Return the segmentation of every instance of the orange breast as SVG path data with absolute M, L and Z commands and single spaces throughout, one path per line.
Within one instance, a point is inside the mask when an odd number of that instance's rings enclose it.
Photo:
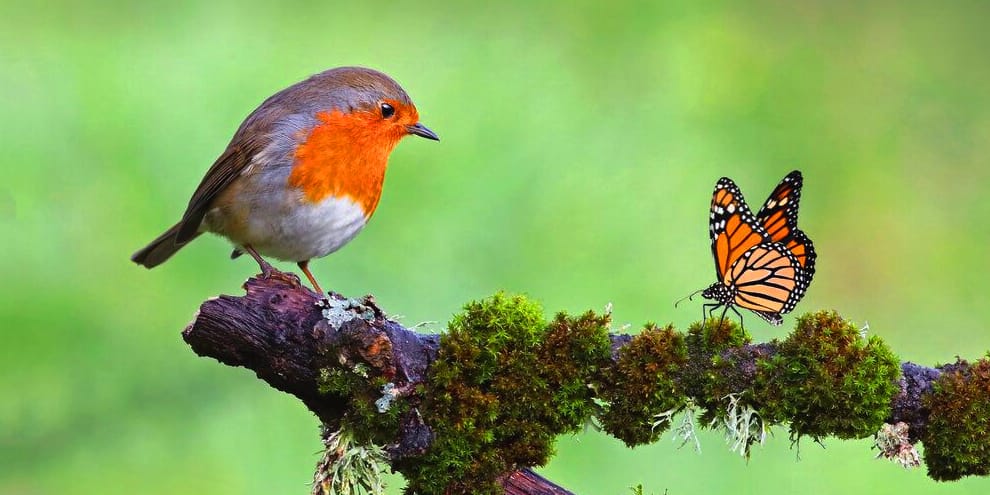
M 367 217 L 372 215 L 380 199 L 388 157 L 403 134 L 393 126 L 382 125 L 381 117 L 371 112 L 356 111 L 346 114 L 339 111 L 317 113 L 320 124 L 314 127 L 304 143 L 297 148 L 295 155 L 296 163 L 288 179 L 289 185 L 302 190 L 307 201 L 317 203 L 328 197 L 348 198 L 362 207 Z

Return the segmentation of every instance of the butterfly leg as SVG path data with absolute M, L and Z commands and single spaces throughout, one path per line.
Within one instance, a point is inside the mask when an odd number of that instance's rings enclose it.
M 737 314 L 739 314 L 738 313 L 734 307 L 730 304 L 726 304 L 720 316 L 718 325 L 721 327 L 724 321 L 725 316 L 730 308 Z
M 739 317 L 740 329 L 744 331 L 744 322 L 743 315 L 734 307 L 732 307 L 733 312 Z
M 703 311 L 702 322 L 703 324 L 702 329 L 704 329 L 707 324 L 708 319 L 712 316 L 712 312 L 722 305 L 718 303 L 710 303 L 708 304 L 703 304 Z

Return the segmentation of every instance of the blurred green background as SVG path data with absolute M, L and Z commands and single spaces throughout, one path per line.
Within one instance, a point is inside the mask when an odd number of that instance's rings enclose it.
M 393 154 L 382 203 L 368 229 L 345 249 L 312 265 L 323 284 L 348 295 L 375 294 L 385 310 L 436 331 L 465 301 L 506 289 L 541 299 L 548 313 L 614 306 L 616 323 L 670 322 L 683 329 L 701 313 L 698 301 L 673 309 L 673 300 L 715 281 L 707 236 L 707 209 L 714 182 L 731 175 L 757 206 L 784 174 L 797 167 L 806 175 L 800 223 L 819 249 L 818 274 L 797 313 L 831 307 L 885 338 L 902 359 L 928 364 L 981 356 L 990 346 L 986 289 L 990 169 L 990 40 L 987 2 L 654 2 L 604 6 L 590 0 L 547 5 L 515 0 L 474 7 L 417 1 L 320 3 L 172 2 L 135 4 L 52 2 L 31 6 L 4 0 L 0 7 L 0 227 L 3 238 L 0 296 L 0 494 L 306 493 L 319 446 L 317 422 L 297 400 L 269 388 L 248 372 L 194 356 L 178 335 L 202 300 L 220 293 L 234 293 L 257 268 L 248 257 L 230 261 L 225 240 L 206 236 L 151 273 L 128 262 L 128 256 L 177 219 L 200 178 L 245 116 L 273 92 L 327 67 L 358 64 L 385 70 L 403 84 L 442 143 L 408 138 Z M 987 478 L 936 485 L 923 474 L 872 458 L 871 441 L 802 442 L 799 459 L 782 429 L 748 463 L 729 452 L 717 434 L 703 433 L 701 456 L 669 441 L 633 450 L 595 432 L 560 439 L 558 456 L 540 472 L 580 494 L 621 494 L 637 483 L 656 494 L 753 493 L 988 493 Z M 783 335 L 793 316 L 774 329 L 750 315 L 746 321 L 757 340 Z

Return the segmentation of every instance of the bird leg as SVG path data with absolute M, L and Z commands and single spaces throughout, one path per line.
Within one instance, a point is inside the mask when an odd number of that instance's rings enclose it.
M 296 286 L 302 287 L 300 279 L 296 274 L 283 272 L 275 268 L 263 258 L 260 255 L 251 245 L 244 245 L 241 249 L 249 254 L 258 264 L 261 270 L 261 278 L 266 279 L 280 279 Z M 240 252 L 235 250 L 235 253 Z M 312 280 L 311 275 L 309 280 Z
M 305 260 L 297 263 L 299 267 L 307 277 L 312 285 L 316 291 L 320 296 L 326 296 L 323 290 L 318 283 L 315 278 L 311 273 L 308 267 L 309 260 Z
M 249 253 L 255 260 L 258 263 L 262 273 L 263 278 L 270 278 L 272 274 L 276 271 L 274 267 L 260 256 L 260 255 L 252 246 L 248 245 L 244 245 L 243 247 L 245 251 Z

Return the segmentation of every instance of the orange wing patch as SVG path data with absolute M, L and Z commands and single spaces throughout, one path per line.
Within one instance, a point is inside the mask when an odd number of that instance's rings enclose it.
M 810 240 L 802 231 L 796 230 L 794 235 L 787 242 L 785 246 L 798 261 L 806 271 L 814 272 L 816 254 Z
M 764 241 L 766 236 L 760 227 L 753 222 L 753 217 L 737 186 L 729 178 L 721 178 L 714 190 L 710 213 L 710 232 L 712 239 L 712 252 L 715 259 L 717 276 L 720 280 L 724 278 L 728 269 L 748 250 Z
M 770 241 L 784 243 L 788 250 L 797 258 L 799 263 L 807 270 L 812 270 L 815 259 L 815 254 L 810 242 L 805 234 L 797 228 L 798 213 L 803 177 L 800 171 L 795 170 L 784 177 L 767 199 L 756 216 L 758 223 L 763 226 L 766 231 Z

